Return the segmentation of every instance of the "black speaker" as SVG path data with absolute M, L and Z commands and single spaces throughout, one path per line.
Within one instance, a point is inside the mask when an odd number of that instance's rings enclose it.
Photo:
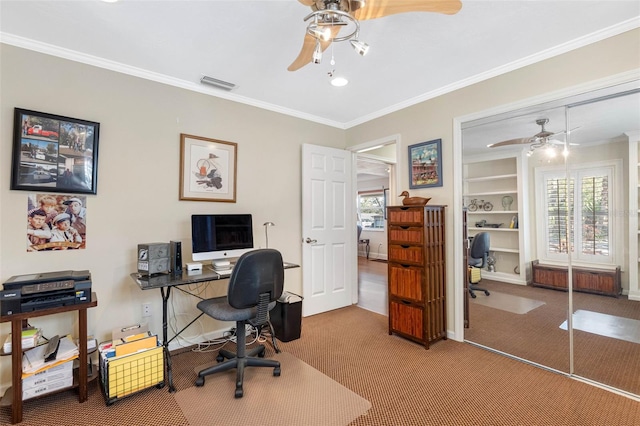
M 182 262 L 181 241 L 170 241 L 171 255 L 171 269 L 173 273 L 182 273 Z

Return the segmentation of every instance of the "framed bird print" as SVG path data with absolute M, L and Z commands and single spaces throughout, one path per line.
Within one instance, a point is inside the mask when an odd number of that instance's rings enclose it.
M 236 143 L 185 134 L 181 134 L 180 179 L 180 200 L 226 202 L 236 203 L 237 147 Z

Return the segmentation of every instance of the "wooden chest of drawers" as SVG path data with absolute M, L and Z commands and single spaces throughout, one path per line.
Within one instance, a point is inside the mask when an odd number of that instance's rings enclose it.
M 445 235 L 445 206 L 432 206 L 419 207 L 400 206 L 387 208 L 388 228 L 388 275 L 389 297 L 389 334 L 396 334 L 423 344 L 428 348 L 430 343 L 446 338 Z

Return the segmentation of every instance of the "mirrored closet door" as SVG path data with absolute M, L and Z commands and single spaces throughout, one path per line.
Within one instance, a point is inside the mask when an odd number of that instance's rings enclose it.
M 579 143 L 568 147 L 570 154 L 566 156 L 567 168 L 574 190 L 572 246 L 570 259 L 573 289 L 571 303 L 573 338 L 573 374 L 640 396 L 640 295 L 638 291 L 638 281 L 640 229 L 638 225 L 638 215 L 640 158 L 638 154 L 640 111 L 640 93 L 632 90 L 605 95 L 567 106 L 568 128 L 577 128 L 568 138 Z
M 482 279 L 475 285 L 478 289 L 469 295 L 469 328 L 465 330 L 465 340 L 541 366 L 594 381 L 640 396 L 640 294 L 638 283 L 640 256 L 640 227 L 638 223 L 638 204 L 640 200 L 640 96 L 636 82 L 544 104 L 463 124 L 463 190 L 469 236 L 488 234 L 489 248 L 480 267 Z

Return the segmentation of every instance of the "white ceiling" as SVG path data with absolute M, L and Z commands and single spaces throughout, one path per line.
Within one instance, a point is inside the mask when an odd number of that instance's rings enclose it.
M 360 38 L 372 47 L 366 58 L 355 54 L 347 43 L 334 43 L 335 71 L 351 81 L 343 88 L 332 87 L 329 82 L 331 47 L 327 50 L 321 65 L 310 64 L 294 73 L 286 70 L 301 48 L 306 25 L 303 19 L 311 10 L 294 0 L 222 1 L 209 0 L 193 1 L 122 0 L 113 4 L 95 0 L 71 1 L 18 1 L 0 0 L 0 36 L 2 42 L 31 49 L 269 109 L 341 128 L 348 128 L 382 115 L 481 80 L 640 26 L 640 1 L 499 1 L 465 0 L 459 14 L 409 13 L 361 22 Z M 199 80 L 204 75 L 235 83 L 239 87 L 231 92 L 200 85 Z

